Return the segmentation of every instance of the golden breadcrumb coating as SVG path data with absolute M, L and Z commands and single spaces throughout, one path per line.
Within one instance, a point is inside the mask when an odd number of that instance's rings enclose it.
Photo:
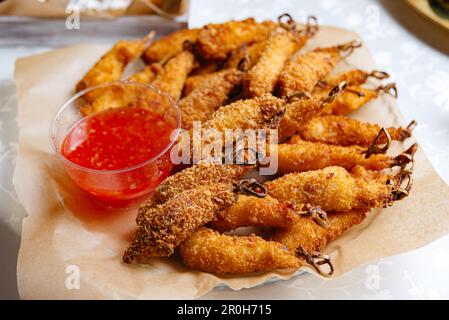
M 155 79 L 157 75 L 162 69 L 161 65 L 155 63 L 150 65 L 143 67 L 145 68 L 141 71 L 136 73 L 128 78 L 129 81 L 143 83 L 150 83 Z
M 261 54 L 256 64 L 250 69 L 245 78 L 245 89 L 250 97 L 256 97 L 266 93 L 272 93 L 278 80 L 279 76 L 283 69 L 286 62 L 294 52 L 298 50 L 301 46 L 295 39 L 291 33 L 283 29 L 275 32 L 269 37 L 266 47 Z
M 371 170 L 382 170 L 394 166 L 396 163 L 395 159 L 387 155 L 381 154 L 375 154 L 366 159 L 364 154 L 366 148 L 355 146 L 349 146 L 345 147 L 316 142 L 301 141 L 294 144 L 282 144 L 278 145 L 278 154 L 277 158 L 278 168 L 278 173 L 283 174 L 295 172 L 301 172 L 313 170 L 317 170 L 332 166 L 339 166 L 349 170 L 359 165 Z
M 168 94 L 174 101 L 178 101 L 180 99 L 184 85 L 188 75 L 192 69 L 194 65 L 195 61 L 194 55 L 189 51 L 182 51 L 176 55 L 167 62 L 151 84 L 158 89 Z
M 350 210 L 352 211 L 342 212 L 328 213 L 328 219 L 330 224 L 330 228 L 324 228 L 316 223 L 311 217 L 301 217 L 298 222 L 286 228 L 278 229 L 271 238 L 271 240 L 281 243 L 286 246 L 289 250 L 294 251 L 301 246 L 308 252 L 315 251 L 322 251 L 327 244 L 340 236 L 348 230 L 349 228 L 362 222 L 366 216 L 368 210 Z
M 382 127 L 380 125 L 363 122 L 358 120 L 342 116 L 329 115 L 314 118 L 304 123 L 298 131 L 302 139 L 309 141 L 345 146 L 358 145 L 358 146 L 367 147 L 371 144 L 378 134 Z M 410 137 L 411 131 L 400 127 L 391 127 L 386 129 L 393 140 L 402 141 Z M 385 143 L 387 142 L 385 137 L 381 135 L 379 143 Z
M 147 39 L 140 39 L 136 40 L 123 40 L 118 42 L 104 55 L 100 59 L 85 75 L 78 83 L 76 86 L 76 91 L 78 92 L 87 88 L 106 83 L 119 80 L 125 68 L 131 61 L 140 57 L 144 48 Z M 91 101 L 97 97 L 92 95 L 88 97 Z
M 200 30 L 196 44 L 196 48 L 201 56 L 205 59 L 210 60 L 224 60 L 230 52 L 240 47 L 244 44 L 249 44 L 266 39 L 271 31 L 279 25 L 271 21 L 268 21 L 261 23 L 256 22 L 253 18 L 249 18 L 242 21 L 231 21 L 220 24 L 209 24 L 205 26 Z
M 184 191 L 217 183 L 227 183 L 231 184 L 237 182 L 244 175 L 254 169 L 254 166 L 249 165 L 227 164 L 217 164 L 200 162 L 196 165 L 185 169 L 165 179 L 158 187 L 150 200 L 139 207 L 137 218 L 137 224 L 141 224 L 142 218 L 148 210 L 156 205 L 161 204 L 171 199 Z
M 179 102 L 179 107 L 182 114 L 182 127 L 187 130 L 191 128 L 194 121 L 205 121 L 209 119 L 215 110 L 224 105 L 233 91 L 242 81 L 242 73 L 236 69 L 228 69 L 223 71 L 212 74 L 205 83 L 204 82 Z
M 144 263 L 154 257 L 170 256 L 174 252 L 175 248 L 197 229 L 212 220 L 218 211 L 225 209 L 233 204 L 235 200 L 235 195 L 233 191 L 233 186 L 229 184 L 215 184 L 185 191 L 164 203 L 148 209 L 143 216 L 141 223 L 138 227 L 131 244 L 124 254 L 123 259 L 125 263 L 137 262 Z
M 242 274 L 284 268 L 297 268 L 303 265 L 304 261 L 293 253 L 287 250 L 286 247 L 279 243 L 271 241 L 267 241 L 257 236 L 232 236 L 221 234 L 219 232 L 203 227 L 194 232 L 186 241 L 181 244 L 178 250 L 185 265 L 193 269 L 216 274 Z
M 255 64 L 257 63 L 268 42 L 267 40 L 263 40 L 251 44 L 245 47 L 241 47 L 235 50 L 231 54 L 225 65 L 226 68 L 238 68 L 243 58 L 247 57 L 248 59 L 246 67 L 250 69 Z
M 279 141 L 284 141 L 289 137 L 293 136 L 297 131 L 304 123 L 310 119 L 315 117 L 321 115 L 324 110 L 325 103 L 322 99 L 312 98 L 304 98 L 296 100 L 287 104 L 285 113 L 281 120 L 279 124 Z
M 335 87 L 340 83 L 344 81 L 346 82 L 348 86 L 359 86 L 365 84 L 372 73 L 363 70 L 357 69 L 353 69 L 348 71 L 340 73 L 336 75 L 326 77 L 323 79 L 319 79 L 322 83 L 330 87 Z
M 143 57 L 146 63 L 149 64 L 156 62 L 162 63 L 162 64 L 170 58 L 183 51 L 183 47 L 185 40 L 194 43 L 196 40 L 198 35 L 199 29 L 182 29 L 182 30 L 174 32 L 168 35 L 154 41 L 152 43 L 144 52 Z
M 220 132 L 225 132 L 225 129 L 242 129 L 240 130 L 265 128 L 275 121 L 283 110 L 284 101 L 275 97 L 270 94 L 265 94 L 263 95 L 252 99 L 240 100 L 220 108 L 212 115 L 211 119 L 204 123 L 203 128 L 208 129 L 214 128 Z
M 225 211 L 220 212 L 217 216 L 216 220 L 212 221 L 210 225 L 212 228 L 223 232 L 232 230 L 241 227 L 257 226 L 264 227 L 286 227 L 291 225 L 298 220 L 299 216 L 295 211 L 297 208 L 290 203 L 281 202 L 274 198 L 267 196 L 264 198 L 258 198 L 254 196 L 239 195 L 235 204 Z
M 312 92 L 318 81 L 328 75 L 335 67 L 341 59 L 341 54 L 337 51 L 313 51 L 296 57 L 295 57 L 287 63 L 284 69 L 281 73 L 279 79 L 280 94 L 283 98 L 297 92 Z
M 343 168 L 334 166 L 325 168 L 320 170 L 288 174 L 271 182 L 265 183 L 268 189 L 268 193 L 273 197 L 283 201 L 294 201 L 300 203 L 309 203 L 316 206 L 320 206 L 324 211 L 348 211 L 354 209 L 382 208 L 390 198 L 391 192 L 391 187 L 387 185 L 387 181 L 393 177 L 389 176 L 376 171 L 368 171 L 360 167 L 355 167 L 350 173 Z
M 375 99 L 379 96 L 379 91 L 365 88 L 357 86 L 358 87 L 347 87 L 335 100 L 330 103 L 326 105 L 325 113 L 329 114 L 338 115 L 347 115 L 352 112 L 358 110 L 369 102 Z M 318 87 L 313 91 L 313 95 L 318 98 L 326 97 L 332 89 L 323 89 Z

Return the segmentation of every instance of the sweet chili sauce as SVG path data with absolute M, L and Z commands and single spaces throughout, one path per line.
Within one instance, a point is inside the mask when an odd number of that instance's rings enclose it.
M 168 151 L 154 161 L 147 162 L 148 160 L 159 155 L 170 143 L 170 136 L 175 127 L 161 115 L 146 109 L 133 107 L 111 109 L 85 117 L 75 124 L 69 131 L 63 141 L 60 153 L 70 162 L 78 166 L 66 165 L 70 176 L 85 190 L 99 197 L 108 199 L 130 199 L 154 189 L 164 178 L 168 176 L 172 167 Z

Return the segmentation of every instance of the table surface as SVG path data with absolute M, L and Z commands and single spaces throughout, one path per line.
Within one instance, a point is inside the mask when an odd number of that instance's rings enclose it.
M 302 22 L 310 14 L 318 16 L 321 24 L 332 25 L 354 30 L 362 36 L 373 55 L 379 68 L 390 72 L 398 85 L 400 95 L 398 101 L 401 111 L 407 120 L 416 119 L 419 125 L 415 132 L 418 141 L 441 176 L 449 183 L 449 167 L 446 163 L 449 153 L 449 33 L 427 21 L 401 1 L 377 0 L 299 0 L 295 1 L 239 0 L 217 1 L 193 0 L 190 7 L 189 22 L 190 26 L 199 26 L 208 22 L 216 22 L 253 16 L 259 19 L 274 18 L 281 13 L 288 12 Z M 226 288 L 215 289 L 202 299 L 400 299 L 414 299 L 449 298 L 449 235 L 421 249 L 367 264 L 331 281 L 319 279 L 312 275 L 304 274 L 287 281 L 281 281 L 235 292 Z M 16 279 L 16 262 L 20 239 L 21 221 L 26 214 L 18 201 L 11 181 L 17 147 L 18 130 L 16 121 L 17 107 L 12 79 L 15 58 L 49 50 L 49 47 L 14 47 L 2 46 L 0 50 L 0 255 L 0 299 L 11 299 L 18 298 Z

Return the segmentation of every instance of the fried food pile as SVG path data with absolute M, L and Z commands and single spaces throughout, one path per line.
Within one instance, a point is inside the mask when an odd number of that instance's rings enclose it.
M 321 253 L 328 244 L 365 219 L 372 209 L 390 206 L 409 195 L 412 184 L 413 157 L 417 149 L 416 143 L 404 148 L 404 153 L 388 156 L 387 151 L 394 141 L 402 142 L 411 136 L 415 121 L 405 127 L 384 128 L 380 125 L 352 119 L 349 115 L 383 94 L 398 95 L 394 84 L 370 86 L 372 78 L 376 83 L 389 77 L 387 73 L 378 71 L 352 70 L 336 74 L 333 69 L 362 44 L 357 40 L 311 51 L 300 50 L 319 30 L 313 16 L 303 25 L 297 23 L 286 13 L 276 21 L 257 22 L 253 19 L 206 25 L 202 28 L 182 30 L 153 41 L 146 39 L 119 42 L 99 60 L 77 85 L 78 90 L 120 79 L 125 68 L 133 59 L 143 58 L 147 66 L 127 80 L 150 84 L 169 95 L 179 106 L 182 116 L 182 128 L 191 131 L 194 121 L 202 121 L 202 128 L 223 132 L 227 129 L 277 129 L 279 137 L 277 147 L 278 171 L 265 184 L 245 177 L 262 164 L 229 164 L 200 162 L 179 171 L 162 182 L 151 199 L 139 208 L 136 221 L 138 226 L 135 236 L 123 257 L 124 263 L 146 263 L 155 257 L 166 257 L 178 253 L 184 264 L 193 269 L 218 274 L 240 274 L 284 268 L 312 267 L 322 275 L 332 275 L 333 267 L 329 257 Z M 85 115 L 108 109 L 115 105 L 130 105 L 124 94 L 105 91 L 88 97 L 88 104 L 80 110 Z M 250 227 L 258 234 L 236 234 L 235 229 Z

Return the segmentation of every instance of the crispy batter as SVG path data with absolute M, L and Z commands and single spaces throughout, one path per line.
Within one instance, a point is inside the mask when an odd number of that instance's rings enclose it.
M 171 199 L 184 191 L 217 183 L 235 183 L 244 175 L 253 169 L 255 167 L 248 165 L 226 164 L 201 163 L 185 169 L 165 179 L 158 187 L 151 199 L 139 207 L 137 218 L 137 224 L 140 225 L 147 211 L 156 205 L 161 204 Z
M 164 67 L 157 75 L 155 79 L 151 84 L 155 87 L 162 91 L 167 93 L 173 100 L 177 101 L 180 99 L 184 85 L 188 75 L 192 69 L 194 65 L 195 60 L 194 56 L 191 52 L 187 51 L 182 51 L 167 62 Z
M 298 220 L 299 216 L 294 210 L 294 207 L 291 203 L 281 202 L 274 198 L 267 196 L 264 198 L 258 198 L 253 196 L 239 195 L 235 204 L 226 211 L 224 211 L 217 215 L 216 220 L 212 221 L 210 225 L 212 228 L 222 232 L 232 230 L 241 227 L 257 226 L 264 227 L 286 227 L 291 226 L 294 222 Z
M 286 111 L 279 124 L 279 141 L 283 141 L 294 134 L 302 125 L 304 123 L 310 119 L 315 117 L 321 115 L 324 110 L 325 105 L 323 100 L 312 97 L 310 98 L 306 98 L 298 99 L 286 105 Z
M 256 64 L 250 69 L 245 78 L 245 89 L 251 97 L 259 96 L 265 93 L 272 93 L 278 80 L 279 76 L 283 69 L 286 62 L 294 52 L 298 50 L 301 46 L 294 38 L 293 34 L 281 28 L 280 30 L 272 33 L 268 40 L 265 48 Z
M 241 100 L 220 108 L 212 115 L 211 119 L 206 122 L 203 126 L 204 129 L 209 129 L 213 128 L 221 132 L 225 132 L 225 129 L 240 129 L 242 130 L 264 128 L 270 125 L 274 121 L 276 120 L 283 109 L 284 101 L 275 97 L 270 94 L 266 94 L 252 99 Z
M 369 102 L 375 99 L 379 96 L 379 90 L 373 90 L 357 86 L 356 87 L 352 86 L 354 87 L 349 87 L 332 102 L 327 104 L 325 112 L 328 114 L 339 115 L 347 115 L 352 112 L 358 110 Z M 312 94 L 319 98 L 327 96 L 332 89 L 325 89 L 316 87 Z
M 342 116 L 336 116 L 330 115 L 328 116 L 316 117 L 303 124 L 299 130 L 299 134 L 304 140 L 316 142 L 320 142 L 337 145 L 346 146 L 356 145 L 366 147 L 368 147 L 376 137 L 381 129 L 380 125 L 368 123 Z M 400 127 L 390 127 L 387 130 L 393 140 L 402 141 L 412 136 L 410 131 Z M 386 141 L 385 137 L 381 136 L 379 143 L 385 143 Z
M 291 252 L 286 249 L 282 244 L 271 241 L 266 241 L 260 237 L 252 235 L 250 236 L 233 236 L 225 235 L 207 228 L 200 228 L 195 232 L 184 242 L 180 245 L 179 250 L 180 255 L 184 263 L 190 268 L 207 272 L 218 274 L 240 274 L 284 268 L 297 268 L 304 264 L 303 260 L 297 257 Z
M 136 40 L 123 40 L 118 42 L 104 55 L 100 59 L 85 75 L 78 83 L 76 86 L 76 91 L 78 92 L 87 88 L 105 83 L 119 80 L 127 64 L 133 60 L 141 56 L 143 50 L 147 39 L 140 39 Z M 95 99 L 97 91 L 93 91 L 93 94 L 85 96 L 91 101 Z
M 234 88 L 240 84 L 242 80 L 242 73 L 236 69 L 229 69 L 214 74 L 205 82 L 199 86 L 186 97 L 179 102 L 179 107 L 182 113 L 182 125 L 184 129 L 191 129 L 193 121 L 204 121 L 208 120 L 216 109 L 224 104 L 228 99 Z
M 155 79 L 157 75 L 161 70 L 162 69 L 160 65 L 155 63 L 144 67 L 146 68 L 141 71 L 136 73 L 127 79 L 130 80 L 128 81 L 143 83 L 150 83 Z
M 375 154 L 366 159 L 364 153 L 367 149 L 356 146 L 352 146 L 344 147 L 315 142 L 299 141 L 295 144 L 282 144 L 278 145 L 278 173 L 283 174 L 295 172 L 301 172 L 322 169 L 331 166 L 339 166 L 349 170 L 359 165 L 371 170 L 381 170 L 392 167 L 396 164 L 394 158 L 383 154 Z
M 231 54 L 225 65 L 226 68 L 237 68 L 242 60 L 246 56 L 248 60 L 247 68 L 252 68 L 258 61 L 260 56 L 264 50 L 267 44 L 267 40 L 263 40 L 254 43 L 245 47 L 238 48 Z
M 154 257 L 170 256 L 174 252 L 175 248 L 198 228 L 212 220 L 217 212 L 231 206 L 235 200 L 235 195 L 233 192 L 233 186 L 229 184 L 215 184 L 185 191 L 163 204 L 158 205 L 147 210 L 144 215 L 132 242 L 122 258 L 125 263 L 138 262 L 144 263 Z
M 273 197 L 285 201 L 295 201 L 299 203 L 309 203 L 313 205 L 319 206 L 326 211 L 348 211 L 354 209 L 381 208 L 389 200 L 391 192 L 391 187 L 386 184 L 391 177 L 376 171 L 368 171 L 360 167 L 355 167 L 350 173 L 343 168 L 334 166 L 319 170 L 300 173 L 291 173 L 271 182 L 266 183 L 269 194 Z
M 252 18 L 241 21 L 232 21 L 219 24 L 209 24 L 205 26 L 200 30 L 196 44 L 196 47 L 201 56 L 205 59 L 210 60 L 224 60 L 230 52 L 240 47 L 244 44 L 248 44 L 266 39 L 271 31 L 279 25 L 271 21 L 267 21 L 262 23 L 258 23 Z
M 195 42 L 198 35 L 199 29 L 184 29 L 179 31 L 174 32 L 155 41 L 146 49 L 143 55 L 144 60 L 148 64 L 158 62 L 162 64 L 170 58 L 179 53 L 183 50 L 183 45 L 185 41 Z
M 287 63 L 279 78 L 280 93 L 283 98 L 297 92 L 311 92 L 319 80 L 325 78 L 335 67 L 341 59 L 341 56 L 338 50 L 330 51 L 314 51 L 295 57 Z
M 322 251 L 327 244 L 340 236 L 344 233 L 351 227 L 362 222 L 366 216 L 367 210 L 350 210 L 352 211 L 331 213 L 328 214 L 328 219 L 330 223 L 330 227 L 327 229 L 320 226 L 310 217 L 301 217 L 299 221 L 289 227 L 277 230 L 272 237 L 271 240 L 281 243 L 286 246 L 289 250 L 294 251 L 301 246 L 308 252 L 315 251 Z
M 329 76 L 323 79 L 320 79 L 321 82 L 331 88 L 336 86 L 340 83 L 344 81 L 346 82 L 348 86 L 359 86 L 365 84 L 370 76 L 370 73 L 363 70 L 357 69 L 351 69 L 353 70 L 346 71 L 333 76 Z

